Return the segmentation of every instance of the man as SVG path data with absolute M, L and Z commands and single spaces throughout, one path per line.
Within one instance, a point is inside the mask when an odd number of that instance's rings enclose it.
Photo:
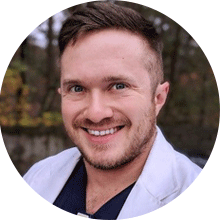
M 61 74 L 61 86 L 59 90 L 62 100 L 62 110 L 63 120 L 68 134 L 76 146 L 61 153 L 40 162 L 33 166 L 24 178 L 32 188 L 48 201 L 65 210 L 72 213 L 98 219 L 120 219 L 129 218 L 145 214 L 163 206 L 174 199 L 190 185 L 200 172 L 200 168 L 185 157 L 174 150 L 165 139 L 156 124 L 156 118 L 165 102 L 169 88 L 169 84 L 163 81 L 162 52 L 162 45 L 160 37 L 150 23 L 134 11 L 107 3 L 98 3 L 75 12 L 63 25 L 59 38 Z

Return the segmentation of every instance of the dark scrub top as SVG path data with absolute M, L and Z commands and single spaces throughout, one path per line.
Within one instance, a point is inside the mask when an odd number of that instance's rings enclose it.
M 116 219 L 123 205 L 135 183 L 134 183 L 128 187 L 111 199 L 100 208 L 95 214 L 91 215 L 86 213 L 86 192 L 87 176 L 85 166 L 83 160 L 84 159 L 80 159 L 71 175 L 65 185 L 61 192 L 53 204 L 58 207 L 62 209 L 71 213 L 76 214 L 80 213 L 86 215 L 90 218 L 95 219 Z

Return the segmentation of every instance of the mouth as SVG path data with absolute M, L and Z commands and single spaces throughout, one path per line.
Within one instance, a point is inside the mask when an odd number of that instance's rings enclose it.
M 91 135 L 96 136 L 96 137 L 101 136 L 112 135 L 123 128 L 125 126 L 118 126 L 116 127 L 115 127 L 107 129 L 99 130 L 83 128 L 82 129 Z

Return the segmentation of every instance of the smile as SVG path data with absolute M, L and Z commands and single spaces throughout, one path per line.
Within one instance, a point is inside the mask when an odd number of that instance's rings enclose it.
M 84 130 L 88 132 L 90 134 L 96 136 L 102 136 L 109 135 L 113 134 L 119 130 L 123 127 L 125 126 L 119 126 L 117 127 L 116 127 L 104 130 L 99 130 L 85 129 L 84 127 Z

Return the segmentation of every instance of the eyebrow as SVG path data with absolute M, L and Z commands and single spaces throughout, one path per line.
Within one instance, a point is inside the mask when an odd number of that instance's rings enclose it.
M 134 82 L 134 80 L 131 80 L 133 79 L 125 76 L 119 76 L 121 75 L 117 76 L 110 76 L 104 77 L 102 81 L 107 83 L 112 82 L 126 81 L 127 82 Z
M 135 81 L 131 79 L 133 78 L 131 78 L 124 76 L 120 75 L 118 76 L 107 76 L 102 79 L 103 84 L 104 83 L 119 82 L 121 81 L 130 83 Z M 82 85 L 83 83 L 84 82 L 78 79 L 74 80 L 75 79 L 65 79 L 62 84 L 64 87 L 70 85 Z
M 62 84 L 64 86 L 72 84 L 77 85 L 77 84 L 81 84 L 82 82 L 79 80 L 65 79 Z

